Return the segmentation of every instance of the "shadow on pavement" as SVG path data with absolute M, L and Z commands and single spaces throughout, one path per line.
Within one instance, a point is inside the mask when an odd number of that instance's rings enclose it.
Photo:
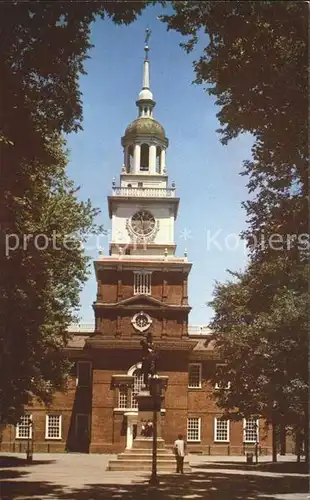
M 256 464 L 251 465 L 244 463 L 237 463 L 232 461 L 218 462 L 214 461 L 205 463 L 205 461 L 199 465 L 199 462 L 191 465 L 191 467 L 194 471 L 195 468 L 204 469 L 227 469 L 247 471 L 251 470 L 266 472 L 271 472 L 285 474 L 307 474 L 309 470 L 309 464 L 303 462 L 299 463 L 295 462 L 279 462 L 275 463 L 271 462 L 264 462 Z
M 0 494 L 1 500 L 8 500 L 22 498 L 23 500 L 51 498 L 61 500 L 95 500 L 99 499 L 110 500 L 122 499 L 133 500 L 147 499 L 152 500 L 175 500 L 186 498 L 213 500 L 277 500 L 287 498 L 283 495 L 308 492 L 307 478 L 282 475 L 278 477 L 251 476 L 244 474 L 227 474 L 215 471 L 211 473 L 197 471 L 190 474 L 180 475 L 160 475 L 160 484 L 158 488 L 151 488 L 146 481 L 137 482 L 136 484 L 126 485 L 111 484 L 107 485 L 101 484 L 92 484 L 79 488 L 68 489 L 56 484 L 48 483 L 48 476 L 46 482 L 16 481 L 3 481 L 0 485 Z
M 40 460 L 34 459 L 30 462 L 27 462 L 26 458 L 22 458 L 14 456 L 8 456 L 10 455 L 6 456 L 0 456 L 0 469 L 8 467 L 9 468 L 16 467 L 31 466 L 45 464 L 50 464 L 55 462 L 55 460 Z

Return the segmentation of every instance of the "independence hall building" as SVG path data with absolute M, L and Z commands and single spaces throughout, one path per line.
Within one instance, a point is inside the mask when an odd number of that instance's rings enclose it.
M 73 363 L 72 377 L 65 393 L 56 393 L 51 408 L 46 408 L 34 401 L 16 427 L 8 426 L 4 431 L 1 451 L 24 451 L 31 440 L 34 452 L 61 452 L 116 453 L 132 447 L 137 433 L 138 413 L 136 396 L 142 386 L 140 340 L 150 333 L 159 356 L 159 374 L 168 377 L 161 413 L 162 436 L 167 446 L 171 446 L 179 433 L 185 435 L 189 451 L 216 455 L 242 454 L 253 449 L 258 441 L 263 453 L 271 452 L 270 432 L 265 430 L 264 423 L 251 419 L 235 422 L 224 420 L 213 396 L 214 387 L 209 382 L 210 377 L 221 360 L 217 359 L 210 333 L 207 327 L 195 328 L 188 326 L 188 317 L 191 309 L 188 294 L 188 282 L 192 265 L 185 254 L 181 257 L 177 256 L 174 235 L 175 222 L 178 215 L 179 200 L 174 183 L 169 184 L 166 159 L 168 140 L 164 128 L 154 117 L 155 102 L 150 87 L 148 49 L 146 45 L 143 67 L 143 84 L 137 100 L 138 116 L 126 129 L 121 141 L 124 155 L 119 181 L 113 181 L 112 192 L 107 201 L 112 227 L 109 255 L 102 255 L 94 262 L 97 284 L 97 290 L 94 303 L 95 327 L 83 329 L 82 324 L 71 328 L 72 338 L 64 352 Z

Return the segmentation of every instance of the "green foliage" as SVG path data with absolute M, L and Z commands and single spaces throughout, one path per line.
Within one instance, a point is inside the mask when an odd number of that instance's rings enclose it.
M 33 395 L 47 403 L 51 402 L 53 391 L 64 387 L 69 364 L 60 354 L 68 339 L 66 328 L 74 319 L 74 311 L 78 306 L 81 287 L 87 278 L 87 259 L 82 245 L 88 233 L 100 230 L 93 222 L 98 211 L 92 208 L 90 201 L 80 202 L 77 197 L 77 190 L 65 174 L 67 155 L 62 151 L 63 143 L 57 137 L 50 142 L 48 154 L 56 162 L 47 167 L 37 162 L 31 165 L 23 164 L 21 170 L 25 178 L 29 181 L 26 189 L 18 196 L 10 197 L 10 207 L 15 215 L 15 233 L 7 237 L 7 248 L 5 264 L 1 274 L 0 291 L 0 305 L 2 313 L 0 323 L 0 413 L 2 422 L 16 419 L 23 410 L 23 405 L 30 403 Z
M 90 26 L 97 16 L 110 18 L 117 24 L 130 24 L 141 12 L 148 2 L 24 2 L 6 2 L 1 5 L 0 30 L 2 43 L 0 49 L 1 99 L 0 144 L 1 150 L 0 217 L 1 239 L 0 312 L 0 424 L 16 421 L 34 396 L 47 403 L 51 401 L 54 390 L 65 386 L 69 365 L 60 354 L 68 339 L 65 332 L 79 303 L 79 292 L 87 276 L 87 259 L 82 247 L 75 240 L 84 240 L 87 233 L 98 230 L 93 222 L 97 212 L 89 202 L 81 203 L 77 197 L 77 190 L 65 174 L 67 159 L 60 136 L 81 129 L 82 117 L 82 98 L 79 86 L 79 75 L 85 73 L 84 64 L 90 48 Z M 9 237 L 12 247 L 15 237 L 19 244 L 9 253 L 4 249 Z M 45 237 L 49 238 L 47 248 L 39 250 L 44 245 Z M 67 235 L 73 235 L 76 239 L 69 244 Z
M 206 35 L 207 43 L 201 56 L 194 64 L 197 84 L 204 84 L 209 95 L 213 96 L 220 109 L 217 115 L 221 126 L 219 131 L 223 145 L 245 131 L 253 135 L 252 160 L 244 162 L 243 174 L 247 176 L 250 199 L 243 204 L 247 214 L 248 228 L 243 234 L 249 249 L 250 263 L 245 273 L 234 273 L 234 279 L 228 283 L 216 285 L 212 304 L 215 314 L 212 324 L 218 352 L 228 365 L 219 369 L 217 375 L 224 385 L 231 381 L 231 389 L 216 391 L 218 402 L 232 418 L 239 418 L 243 415 L 262 415 L 275 424 L 281 420 L 296 427 L 307 426 L 308 417 L 307 400 L 308 382 L 307 355 L 309 252 L 308 221 L 308 76 L 308 5 L 298 2 L 205 2 L 195 1 L 191 2 L 173 2 L 174 13 L 161 19 L 169 27 L 190 38 L 182 45 L 188 53 L 194 48 L 201 36 Z
M 259 415 L 271 422 L 275 411 L 278 423 L 284 417 L 287 424 L 302 426 L 305 417 L 308 386 L 307 339 L 309 307 L 308 302 L 308 267 L 302 266 L 298 269 L 280 257 L 277 262 L 252 263 L 247 270 L 228 283 L 216 285 L 212 303 L 215 313 L 211 326 L 215 330 L 216 347 L 221 358 L 227 360 L 227 365 L 219 368 L 217 374 L 224 388 L 230 382 L 230 390 L 216 390 L 219 405 L 227 411 L 231 418 L 239 418 L 245 415 Z

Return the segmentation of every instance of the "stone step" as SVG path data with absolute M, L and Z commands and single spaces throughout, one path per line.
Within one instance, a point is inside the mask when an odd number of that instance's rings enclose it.
M 111 471 L 133 471 L 138 472 L 143 471 L 147 471 L 151 472 L 152 468 L 152 460 L 110 460 L 107 469 Z M 167 472 L 171 473 L 176 471 L 176 465 L 175 461 L 165 460 L 157 460 L 157 472 Z M 191 470 L 188 462 L 184 462 L 184 472 L 190 472 Z
M 125 449 L 123 453 L 127 455 L 141 455 L 141 454 L 145 455 L 152 456 L 152 449 L 136 448 L 137 449 L 131 448 L 133 449 Z M 170 455 L 174 455 L 171 450 L 166 448 L 162 448 L 157 450 L 157 455 L 165 455 L 163 456 Z
M 153 439 L 152 437 L 148 438 L 136 438 L 133 442 L 133 447 L 132 449 L 142 448 L 145 449 L 152 449 L 152 445 Z M 160 449 L 165 448 L 165 443 L 163 439 L 162 438 L 158 438 L 157 441 L 157 448 Z
M 152 454 L 150 453 L 144 453 L 134 454 L 126 453 L 122 453 L 117 455 L 117 459 L 120 460 L 126 460 L 130 459 L 136 460 L 140 459 L 141 460 L 151 460 L 152 458 Z M 157 460 L 170 460 L 174 462 L 175 462 L 175 457 L 173 454 L 157 453 Z

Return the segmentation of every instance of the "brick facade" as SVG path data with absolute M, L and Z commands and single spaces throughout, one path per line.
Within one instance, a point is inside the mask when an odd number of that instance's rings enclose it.
M 220 417 L 221 413 L 212 395 L 213 389 L 208 380 L 214 369 L 217 361 L 212 345 L 207 336 L 190 336 L 186 333 L 189 309 L 185 295 L 188 267 L 185 273 L 157 272 L 152 287 L 152 296 L 134 296 L 132 279 L 129 268 L 124 271 L 124 277 L 120 271 L 100 272 L 97 300 L 94 305 L 97 329 L 93 334 L 75 334 L 66 354 L 75 363 L 66 393 L 56 393 L 52 408 L 46 409 L 35 402 L 28 412 L 32 414 L 34 449 L 38 452 L 54 452 L 73 451 L 98 453 L 123 451 L 126 445 L 126 432 L 127 424 L 126 409 L 119 408 L 118 389 L 112 386 L 113 375 L 125 375 L 131 367 L 138 363 L 141 357 L 140 341 L 144 335 L 136 331 L 131 322 L 133 315 L 142 310 L 148 313 L 152 319 L 151 331 L 160 355 L 159 373 L 169 378 L 163 403 L 162 418 L 162 436 L 168 445 L 172 445 L 177 433 L 187 434 L 187 422 L 189 418 L 200 418 L 200 441 L 187 443 L 189 451 L 218 455 L 241 454 L 255 445 L 243 443 L 243 422 L 229 423 L 229 442 L 216 442 L 214 433 L 215 417 Z M 5 429 L 1 449 L 7 451 L 24 451 L 27 445 L 27 439 L 17 439 L 15 429 L 10 426 Z M 62 415 L 61 439 L 46 439 L 46 417 L 48 413 Z M 192 362 L 201 364 L 201 388 L 189 388 L 188 366 Z M 88 362 L 91 375 L 85 386 L 81 386 L 77 371 L 77 363 Z M 259 435 L 260 445 L 264 453 L 271 450 L 271 438 L 261 421 Z M 89 433 L 83 431 L 83 426 L 89 429 Z

